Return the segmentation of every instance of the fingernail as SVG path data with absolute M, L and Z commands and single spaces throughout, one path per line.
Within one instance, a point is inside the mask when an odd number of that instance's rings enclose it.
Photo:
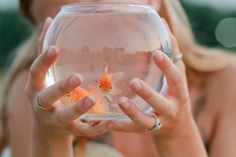
M 133 90 L 137 91 L 141 90 L 142 87 L 140 81 L 137 79 L 133 79 L 132 81 L 131 79 L 130 86 Z
M 56 47 L 50 47 L 47 53 L 48 58 L 52 58 L 56 55 L 55 48 Z
M 153 57 L 159 62 L 162 62 L 164 58 L 163 53 L 162 51 L 158 50 L 153 53 Z
M 93 96 L 88 96 L 84 101 L 83 103 L 85 107 L 90 107 L 95 104 L 96 100 L 97 99 Z
M 163 22 L 167 21 L 162 17 L 163 18 L 161 18 Z
M 75 75 L 73 76 L 69 79 L 69 85 L 73 87 L 76 86 L 78 86 L 79 85 L 81 81 L 79 76 Z
M 45 21 L 45 23 L 46 23 L 52 20 L 52 18 L 51 17 L 47 17 Z
M 126 109 L 129 108 L 130 105 L 128 101 L 128 98 L 124 97 L 121 97 L 120 99 L 119 97 L 118 104 L 120 104 L 122 108 Z
M 99 124 L 101 121 L 91 121 L 90 120 L 89 125 L 93 127 Z
M 52 19 L 48 17 L 47 17 L 43 24 L 43 32 L 46 31 L 47 25 L 47 23 L 50 22 L 48 21 Z

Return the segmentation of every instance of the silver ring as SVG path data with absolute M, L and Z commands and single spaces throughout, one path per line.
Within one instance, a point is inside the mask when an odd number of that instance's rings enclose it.
M 43 110 L 49 110 L 49 108 L 41 104 L 39 100 L 39 96 L 38 94 L 36 99 L 38 108 L 42 109 Z
M 160 130 L 162 126 L 162 124 L 160 118 L 158 118 L 156 114 L 152 113 L 149 114 L 154 117 L 155 121 L 155 122 L 152 128 L 147 128 L 146 131 L 151 132 L 156 130 Z
M 173 60 L 173 62 L 177 62 L 177 61 L 182 59 L 183 58 L 183 54 L 181 53 L 177 53 L 179 54 L 174 55 Z

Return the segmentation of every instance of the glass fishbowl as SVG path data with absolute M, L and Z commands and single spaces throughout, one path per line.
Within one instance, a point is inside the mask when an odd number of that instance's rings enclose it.
M 131 99 L 136 104 L 138 108 L 145 112 L 151 112 L 151 107 L 142 99 L 136 95 L 129 87 L 129 81 L 134 78 L 138 78 L 144 81 L 159 93 L 163 93 L 166 88 L 165 78 L 162 73 L 152 60 L 153 53 L 158 50 L 161 50 L 169 56 L 171 56 L 171 45 L 167 29 L 155 9 L 150 6 L 141 4 L 123 3 L 77 3 L 63 6 L 51 25 L 46 35 L 43 47 L 45 51 L 51 46 L 57 46 L 59 55 L 57 60 L 49 70 L 46 80 L 46 85 L 49 86 L 62 79 L 78 72 L 83 78 L 82 84 L 78 87 L 64 96 L 59 100 L 64 107 L 70 106 L 81 100 L 87 96 L 92 95 L 96 97 L 96 104 L 88 112 L 81 116 L 82 119 L 114 119 L 127 118 L 127 116 L 122 112 L 117 103 L 118 97 L 125 96 Z

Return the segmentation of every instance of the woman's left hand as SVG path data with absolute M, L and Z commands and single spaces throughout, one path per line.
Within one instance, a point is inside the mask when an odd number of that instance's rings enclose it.
M 130 88 L 139 96 L 144 100 L 151 106 L 153 110 L 153 114 L 149 114 L 145 113 L 137 108 L 135 104 L 129 99 L 125 97 L 120 98 L 118 102 L 119 106 L 123 111 L 132 121 L 127 121 L 113 120 L 109 123 L 108 127 L 113 130 L 117 131 L 132 132 L 143 132 L 148 130 L 154 135 L 173 135 L 173 132 L 178 132 L 182 130 L 188 122 L 192 123 L 192 119 L 189 95 L 187 84 L 186 80 L 185 67 L 181 58 L 179 55 L 181 55 L 177 42 L 174 36 L 170 33 L 174 55 L 177 55 L 178 57 L 172 61 L 170 58 L 161 51 L 156 52 L 153 56 L 153 59 L 157 67 L 163 72 L 166 77 L 168 84 L 168 90 L 166 94 L 162 95 L 153 89 L 140 79 L 133 79 L 130 83 Z M 158 119 L 159 119 L 163 126 L 159 129 L 153 129 L 156 125 Z M 156 115 L 158 118 L 155 118 Z

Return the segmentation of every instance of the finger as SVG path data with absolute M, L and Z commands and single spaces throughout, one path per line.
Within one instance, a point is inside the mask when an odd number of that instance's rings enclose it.
M 144 131 L 144 129 L 139 126 L 132 121 L 130 120 L 110 120 L 112 121 L 108 122 L 107 126 L 109 129 L 109 130 L 121 132 L 135 132 L 140 133 Z
M 88 122 L 90 126 L 94 126 L 98 125 L 101 121 L 102 120 L 93 120 Z
M 159 50 L 153 55 L 153 58 L 156 66 L 163 72 L 166 77 L 169 87 L 173 88 L 175 92 L 176 95 L 180 97 L 179 98 L 184 99 L 188 98 L 186 97 L 188 92 L 187 87 L 187 85 L 185 81 L 185 76 L 177 66 L 170 60 L 168 56 L 164 54 L 165 53 Z
M 179 52 L 178 42 L 177 41 L 170 29 L 168 24 L 167 23 L 165 19 L 162 19 L 164 24 L 165 24 L 165 25 L 167 29 L 171 40 L 172 48 L 174 52 Z
M 179 55 L 177 54 L 181 53 L 179 48 L 177 39 L 175 37 L 171 31 L 168 24 L 167 23 L 165 19 L 162 19 L 165 25 L 168 30 L 168 31 L 170 38 L 172 47 L 173 53 L 174 56 Z M 175 63 L 176 63 L 176 65 L 180 68 L 182 72 L 185 72 L 185 67 L 183 62 L 182 59 L 178 59 Z
M 45 89 L 38 95 L 40 102 L 46 106 L 49 106 L 53 104 L 59 99 L 65 95 L 73 90 L 80 85 L 82 81 L 82 77 L 78 74 L 73 74 L 73 75 L 56 83 L 53 85 Z
M 152 128 L 155 124 L 155 119 L 151 116 L 147 114 L 144 113 L 144 112 L 137 108 L 135 104 L 129 99 L 125 97 L 121 97 L 118 102 L 119 105 L 123 112 L 132 120 L 139 126 L 144 129 L 148 128 Z
M 162 116 L 169 116 L 175 113 L 175 108 L 173 104 L 167 99 L 163 96 L 161 95 L 145 83 L 141 80 L 139 79 L 134 79 L 130 81 L 130 88 L 139 96 L 149 104 L 153 108 L 154 112 L 156 112 Z
M 50 67 L 55 61 L 57 59 L 58 55 L 56 48 L 57 47 L 51 46 L 48 51 L 45 53 L 40 54 L 40 55 L 33 63 L 30 68 L 29 79 L 29 87 L 33 88 L 35 90 L 40 90 L 44 88 L 44 83 L 47 72 Z
M 109 122 L 109 120 L 105 120 L 100 122 L 100 123 L 95 126 L 92 126 L 87 123 L 82 123 L 81 121 L 77 120 L 73 123 L 72 129 L 75 135 L 84 136 L 95 136 L 103 134 L 109 131 L 109 127 L 108 129 L 107 125 Z
M 45 36 L 48 29 L 51 24 L 53 19 L 49 17 L 47 18 L 45 19 L 47 20 L 45 20 L 43 28 L 41 33 L 38 39 L 38 53 L 40 54 L 42 52 L 42 48 Z
M 96 102 L 95 97 L 91 96 L 89 96 L 85 98 L 79 102 L 70 107 L 61 110 L 56 112 L 55 115 L 57 119 L 60 123 L 68 123 L 76 119 L 82 115 L 83 114 L 87 112 L 95 103 Z

